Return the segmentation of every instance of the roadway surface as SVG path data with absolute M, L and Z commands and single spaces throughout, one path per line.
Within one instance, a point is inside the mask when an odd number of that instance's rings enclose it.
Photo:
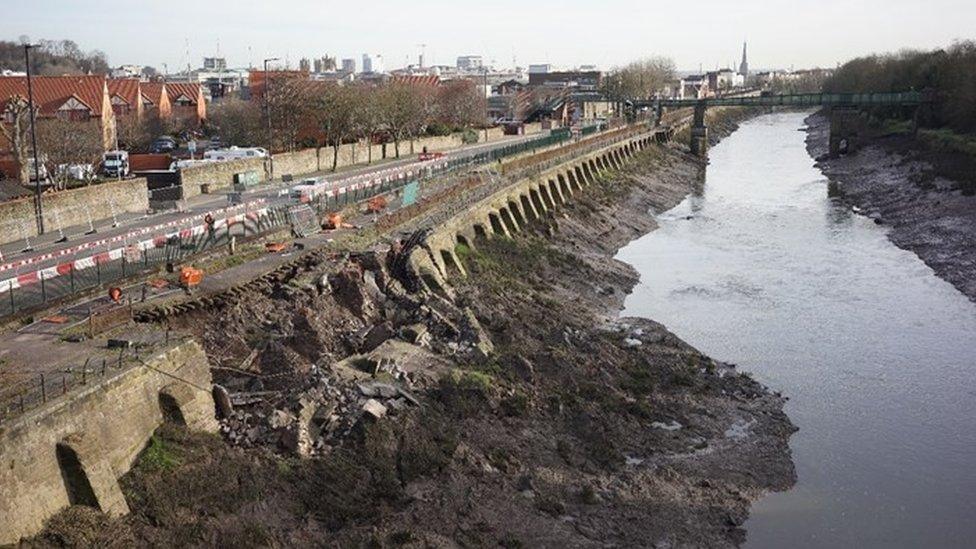
M 199 225 L 206 214 L 211 211 L 215 218 L 220 218 L 223 210 L 229 206 L 227 192 L 197 196 L 186 200 L 184 211 L 169 211 L 152 214 L 119 214 L 114 218 L 71 227 L 47 227 L 48 231 L 45 235 L 17 240 L 0 246 L 0 281 L 79 258 L 90 256 L 192 225 Z M 381 161 L 368 165 L 357 165 L 336 172 L 324 171 L 302 176 L 294 181 L 285 183 L 278 179 L 257 186 L 243 193 L 242 199 L 249 207 L 294 204 L 298 201 L 288 196 L 288 190 L 302 179 L 315 178 L 326 181 L 331 188 L 342 189 L 374 176 L 397 173 L 423 167 L 427 164 L 418 160 L 416 153 L 399 159 Z M 491 142 L 465 146 L 444 151 L 447 160 L 464 158 L 494 149 L 546 136 L 546 131 L 525 136 L 507 136 Z M 235 210 L 247 209 L 242 205 Z M 35 222 L 32 218 L 25 223 Z

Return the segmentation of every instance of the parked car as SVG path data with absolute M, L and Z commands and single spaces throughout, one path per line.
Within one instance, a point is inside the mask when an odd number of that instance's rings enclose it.
M 289 194 L 291 198 L 301 199 L 303 195 L 310 198 L 313 196 L 314 192 L 321 181 L 315 178 L 305 178 L 297 185 L 291 187 Z
M 249 147 L 243 148 L 234 146 L 226 149 L 221 149 L 211 150 L 204 153 L 204 159 L 211 160 L 230 160 L 248 158 L 263 158 L 268 156 L 267 150 L 260 147 Z
M 35 170 L 35 163 L 33 157 L 29 158 L 27 162 L 28 166 L 29 179 L 33 182 L 38 180 L 38 170 L 40 174 L 40 180 L 43 184 L 48 180 L 50 175 L 46 166 L 47 158 L 43 155 L 39 155 L 38 161 L 39 165 L 37 170 Z
M 127 177 L 130 172 L 129 155 L 128 151 L 116 150 L 104 152 L 102 162 L 102 173 L 108 177 Z
M 178 145 L 175 139 L 170 136 L 160 136 L 149 145 L 149 152 L 153 154 L 158 154 L 169 153 L 177 149 Z
M 210 137 L 208 147 L 209 150 L 214 150 L 222 148 L 222 141 L 220 137 L 216 135 Z
M 94 179 L 95 173 L 95 169 L 93 165 L 89 164 L 62 164 L 57 166 L 57 174 L 66 176 L 69 179 L 77 181 L 85 181 Z

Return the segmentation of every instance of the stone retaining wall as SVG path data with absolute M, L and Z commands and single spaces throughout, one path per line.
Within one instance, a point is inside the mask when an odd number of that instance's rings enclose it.
M 116 480 L 128 471 L 155 431 L 166 420 L 185 423 L 189 429 L 216 432 L 209 363 L 202 349 L 194 340 L 177 345 L 96 385 L 51 401 L 46 405 L 0 427 L 0 545 L 17 543 L 21 538 L 38 533 L 47 519 L 69 504 L 88 504 L 115 515 L 128 513 L 128 506 Z
M 47 193 L 42 196 L 45 231 L 50 232 L 56 231 L 58 227 L 68 227 L 87 224 L 89 220 L 96 221 L 111 218 L 113 214 L 130 213 L 144 213 L 149 208 L 147 182 L 143 177 L 109 182 L 53 193 Z M 37 236 L 34 200 L 31 196 L 0 203 L 0 244 L 20 240 L 27 236 Z
M 253 170 L 258 172 L 262 183 L 266 181 L 264 159 L 258 158 L 248 158 L 221 162 L 214 162 L 185 168 L 180 171 L 182 184 L 184 191 L 184 198 L 189 198 L 201 194 L 201 185 L 208 184 L 209 192 L 226 191 L 232 188 L 234 180 L 234 174 Z

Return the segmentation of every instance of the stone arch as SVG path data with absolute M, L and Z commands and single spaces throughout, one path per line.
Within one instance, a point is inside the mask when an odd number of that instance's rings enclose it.
M 468 238 L 468 237 L 461 233 L 456 233 L 455 238 L 456 244 L 459 246 L 463 246 L 469 249 L 474 249 L 473 240 Z
M 525 227 L 527 220 L 521 209 L 521 207 L 518 203 L 517 199 L 508 199 L 508 210 L 512 216 L 517 225 L 521 228 Z
M 158 397 L 161 414 L 164 422 L 186 427 L 187 423 L 179 403 L 175 396 L 169 391 L 164 390 L 159 393 Z
M 555 205 L 550 197 L 547 192 L 546 186 L 541 184 L 534 188 L 533 193 L 539 200 L 542 205 L 542 209 L 548 212 L 550 210 L 554 209 Z
M 440 249 L 441 260 L 443 264 L 444 276 L 447 277 L 459 275 L 463 276 L 467 275 L 459 260 L 453 251 L 444 249 Z
M 576 192 L 581 192 L 583 188 L 581 183 L 577 179 L 575 171 L 571 167 L 566 173 L 567 179 L 571 188 Z
M 573 194 L 572 190 L 569 186 L 563 174 L 559 173 L 557 176 L 558 186 L 564 197 L 568 199 Z
M 70 505 L 84 505 L 99 508 L 98 500 L 89 478 L 76 451 L 69 443 L 63 441 L 56 444 L 55 452 L 57 460 L 67 494 L 67 498 Z
M 521 194 L 519 197 L 520 203 L 521 201 L 522 210 L 527 218 L 532 219 L 536 219 L 540 216 L 534 205 L 527 194 Z
M 582 169 L 582 165 L 578 165 L 573 168 L 576 178 L 582 189 L 582 187 L 589 185 L 589 181 L 586 178 Z
M 530 199 L 534 206 L 538 217 L 541 217 L 547 210 L 538 191 L 536 187 L 530 187 L 528 192 Z
M 508 236 L 509 234 L 500 216 L 500 212 L 496 213 L 493 212 L 488 214 L 489 216 L 489 222 L 491 226 L 494 233 L 495 234 L 504 236 Z
M 489 238 L 489 234 L 486 229 L 484 225 L 480 223 L 476 223 L 473 225 L 473 229 L 475 236 L 475 240 L 486 240 Z
M 596 182 L 596 172 L 591 168 L 592 163 L 591 161 L 587 161 L 582 164 L 583 171 L 586 175 L 588 181 L 591 185 Z
M 558 187 L 557 183 L 553 180 L 549 180 L 549 193 L 553 200 L 557 204 L 561 204 L 565 202 L 565 199 Z
M 507 229 L 510 235 L 513 235 L 519 231 L 519 227 L 518 226 L 507 207 L 503 207 L 499 209 L 499 215 L 504 225 Z

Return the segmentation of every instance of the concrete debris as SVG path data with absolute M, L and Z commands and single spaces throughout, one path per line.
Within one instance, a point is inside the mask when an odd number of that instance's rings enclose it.
M 363 338 L 362 348 L 362 352 L 369 352 L 375 349 L 385 341 L 396 336 L 396 334 L 391 323 L 384 322 L 373 326 L 367 331 Z
M 212 393 L 215 404 L 218 418 L 229 418 L 233 413 L 233 406 L 228 391 L 222 386 L 218 384 L 214 384 L 212 388 Z
M 369 399 L 363 404 L 362 408 L 364 415 L 364 417 L 376 420 L 383 418 L 387 412 L 387 407 L 382 404 L 378 401 L 374 399 Z

